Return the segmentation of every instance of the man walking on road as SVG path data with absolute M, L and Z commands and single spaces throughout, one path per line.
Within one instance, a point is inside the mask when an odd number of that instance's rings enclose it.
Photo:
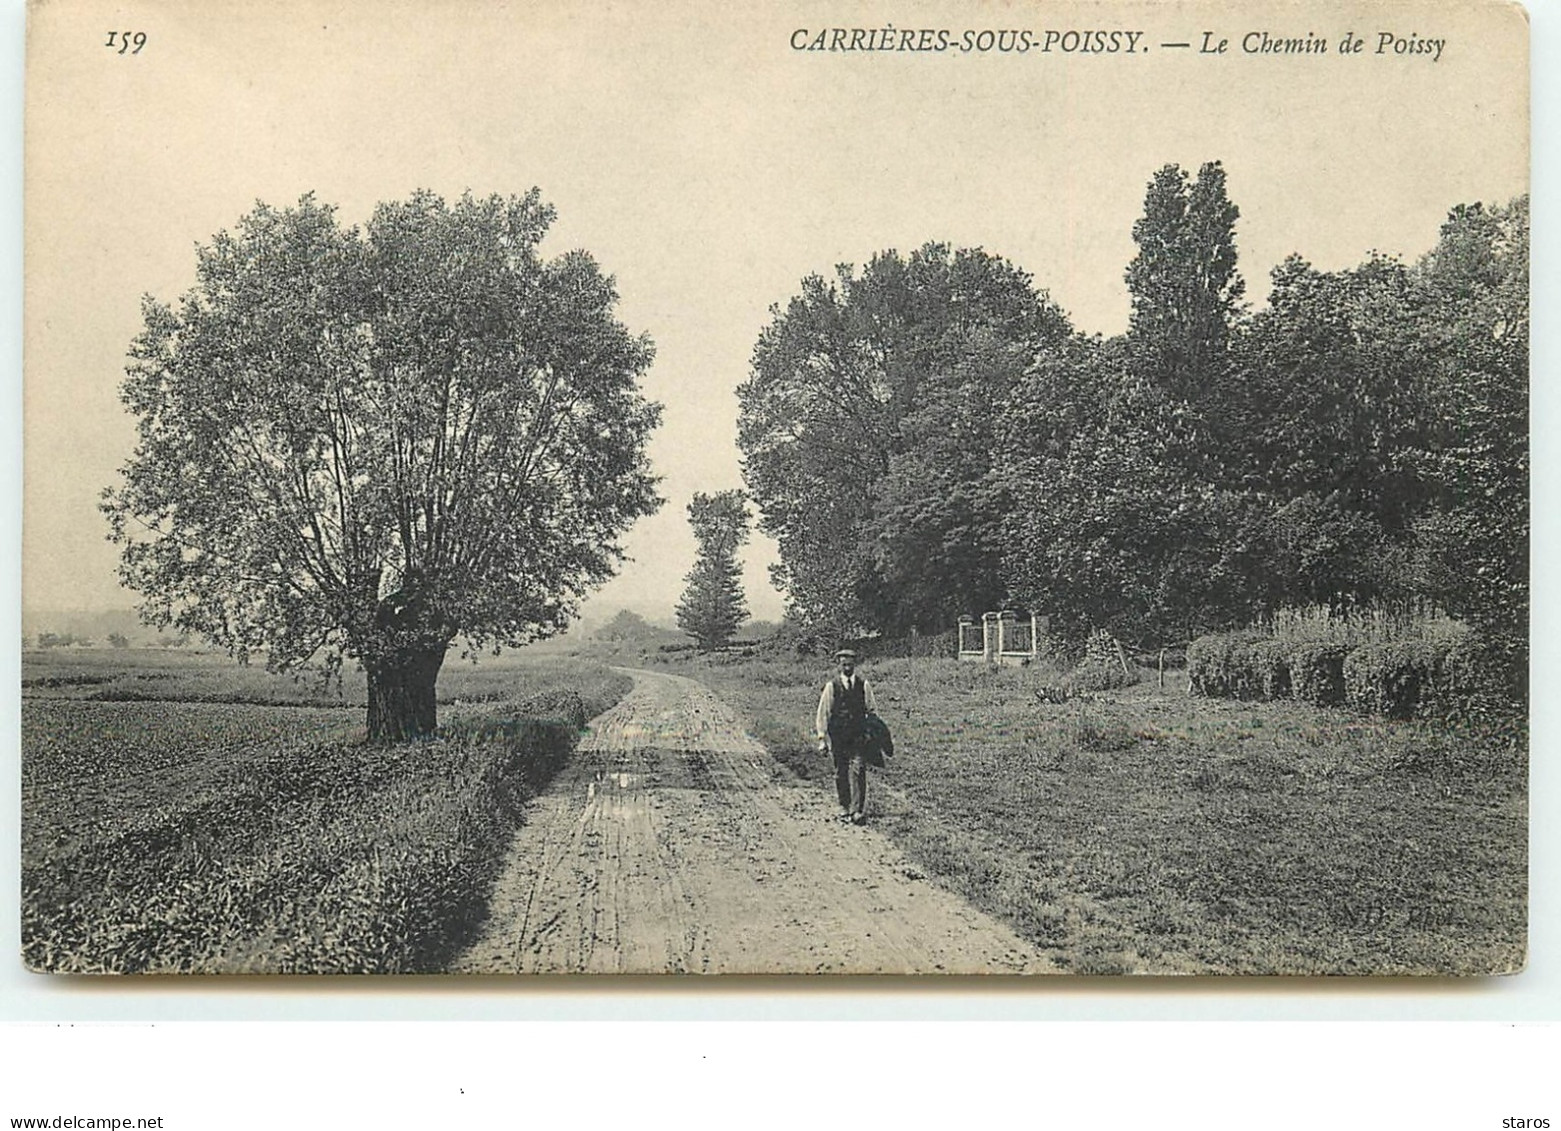
M 872 689 L 863 678 L 855 673 L 856 653 L 849 649 L 842 649 L 836 653 L 840 673 L 823 687 L 815 719 L 815 728 L 820 752 L 832 752 L 836 773 L 837 795 L 840 807 L 839 820 L 864 825 L 867 784 L 866 741 L 866 719 L 869 712 L 877 713 Z

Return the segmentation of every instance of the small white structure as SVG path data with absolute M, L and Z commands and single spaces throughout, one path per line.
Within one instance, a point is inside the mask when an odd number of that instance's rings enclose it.
M 958 628 L 958 657 L 961 661 L 982 662 L 992 665 L 1022 665 L 1031 663 L 1038 657 L 1040 643 L 1047 630 L 1047 618 L 1031 613 L 1023 620 L 1012 610 L 984 613 L 979 624 L 970 616 L 961 617 Z

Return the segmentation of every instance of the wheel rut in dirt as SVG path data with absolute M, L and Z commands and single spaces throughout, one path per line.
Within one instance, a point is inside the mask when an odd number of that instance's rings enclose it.
M 667 673 L 634 671 L 635 687 L 618 705 L 596 719 L 567 767 L 531 805 L 494 888 L 484 929 L 451 968 L 466 973 L 1055 973 L 1055 965 L 1010 930 L 924 878 L 882 833 L 836 822 L 830 798 L 794 778 L 745 733 L 735 714 L 700 683 Z

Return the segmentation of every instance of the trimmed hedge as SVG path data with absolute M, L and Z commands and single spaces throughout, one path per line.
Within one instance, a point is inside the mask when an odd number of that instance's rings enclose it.
M 1363 644 L 1349 653 L 1343 667 L 1346 704 L 1358 712 L 1402 719 L 1414 717 L 1421 702 L 1423 689 L 1430 691 L 1438 678 L 1445 650 L 1425 640 Z
M 1199 637 L 1188 649 L 1189 691 L 1202 696 L 1242 699 L 1296 698 L 1320 706 L 1345 706 L 1360 712 L 1396 719 L 1427 718 L 1464 721 L 1509 717 L 1526 699 L 1525 649 L 1513 642 L 1486 638 L 1468 630 L 1437 638 L 1365 643 L 1353 646 L 1334 642 L 1290 642 L 1248 630 Z
M 1387 660 L 1378 659 L 1372 668 L 1367 657 L 1361 659 L 1362 697 L 1375 711 L 1399 718 L 1417 717 L 1462 722 L 1490 722 L 1507 720 L 1527 706 L 1526 649 L 1520 643 L 1470 633 L 1454 639 L 1419 645 L 1418 649 Z
M 1191 642 L 1187 655 L 1190 692 L 1208 697 L 1256 700 L 1295 698 L 1326 707 L 1345 703 L 1344 660 L 1349 650 L 1345 645 L 1313 642 L 1291 643 L 1251 630 L 1206 635 Z
M 1289 693 L 1288 667 L 1283 656 L 1275 651 L 1272 639 L 1252 630 L 1201 636 L 1189 646 L 1187 657 L 1190 686 L 1195 694 L 1212 697 L 1245 699 L 1268 698 Z
M 1291 647 L 1288 643 L 1274 639 L 1265 639 L 1251 642 L 1247 651 L 1253 684 L 1259 693 L 1258 697 L 1266 699 L 1278 699 L 1291 697 L 1293 691 Z
M 1350 646 L 1336 643 L 1304 642 L 1290 646 L 1288 659 L 1292 695 L 1296 698 L 1320 706 L 1339 706 L 1345 703 L 1344 661 L 1350 650 Z

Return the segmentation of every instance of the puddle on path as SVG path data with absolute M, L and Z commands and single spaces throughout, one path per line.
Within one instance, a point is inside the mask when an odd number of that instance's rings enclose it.
M 641 788 L 641 775 L 633 773 L 598 770 L 593 780 L 587 784 L 587 796 L 594 799 L 600 793 L 606 793 L 610 791 L 625 792 Z

